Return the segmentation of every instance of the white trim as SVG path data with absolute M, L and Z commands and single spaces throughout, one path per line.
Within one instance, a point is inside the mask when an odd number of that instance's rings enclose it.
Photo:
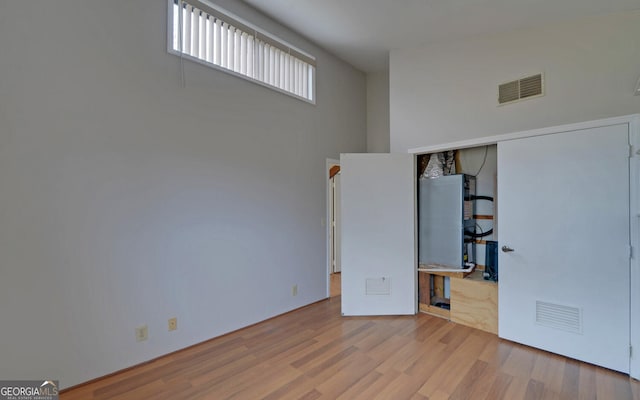
M 327 158 L 325 164 L 325 199 L 326 203 L 325 212 L 325 235 L 326 253 L 325 257 L 326 265 L 326 297 L 330 298 L 330 275 L 332 271 L 330 249 L 330 231 L 331 227 L 330 220 L 330 209 L 331 182 L 329 177 L 331 165 L 340 165 L 340 160 L 332 159 Z
M 630 344 L 634 350 L 630 358 L 630 370 L 629 374 L 632 378 L 640 379 L 640 268 L 640 159 L 640 115 L 636 114 L 631 117 L 629 122 L 630 138 L 630 143 L 632 151 L 629 162 L 630 168 L 630 241 L 632 256 L 630 267 Z
M 173 50 L 171 44 L 168 44 L 167 52 L 178 57 L 182 57 L 184 60 L 188 60 L 225 73 L 245 80 L 246 81 L 262 86 L 269 89 L 286 95 L 313 105 L 316 105 L 316 73 L 314 73 L 312 78 L 313 92 L 314 95 L 312 100 L 297 95 L 293 93 L 268 84 L 231 70 L 208 62 L 178 51 Z
M 167 10 L 167 22 L 166 26 L 167 42 L 167 49 L 168 51 L 172 51 L 173 43 L 173 0 L 167 0 L 168 7 Z
M 436 145 L 412 148 L 407 151 L 408 153 L 419 154 L 438 152 L 449 150 L 491 145 L 503 141 L 519 139 L 528 137 L 539 136 L 558 133 L 584 129 L 630 123 L 635 119 L 639 118 L 640 114 L 629 115 L 609 118 L 590 121 L 543 128 L 506 134 L 490 136 Z

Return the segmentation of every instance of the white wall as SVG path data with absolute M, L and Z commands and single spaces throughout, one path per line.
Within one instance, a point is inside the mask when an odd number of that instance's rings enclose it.
M 366 74 L 367 98 L 367 152 L 372 153 L 389 153 L 389 70 L 384 71 L 370 72 Z
M 138 1 L 61 0 L 32 2 L 0 2 L 0 287 L 0 375 L 5 379 L 58 379 L 65 388 L 245 326 L 326 297 L 325 229 L 320 223 L 325 214 L 325 158 L 338 158 L 339 153 L 366 151 L 366 82 L 363 74 L 236 1 L 220 1 L 220 5 L 318 56 L 317 106 L 312 105 L 200 65 L 185 61 L 186 87 L 180 87 L 179 58 L 166 52 L 166 1 Z M 134 327 L 148 323 L 150 340 L 140 343 L 134 341 Z M 179 331 L 167 333 L 167 318 L 178 317 Z M 291 285 L 298 284 L 299 296 L 291 297 Z
M 390 55 L 390 100 L 391 152 L 404 152 L 408 149 L 500 134 L 640 112 L 640 96 L 633 96 L 635 84 L 640 74 L 640 12 L 597 17 L 565 24 L 447 43 L 435 44 L 413 49 L 393 50 Z M 544 72 L 546 96 L 497 107 L 497 84 L 540 72 Z

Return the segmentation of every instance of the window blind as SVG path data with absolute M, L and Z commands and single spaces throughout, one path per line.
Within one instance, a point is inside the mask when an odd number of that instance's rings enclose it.
M 258 82 L 310 101 L 314 101 L 314 85 L 315 59 L 243 23 L 199 2 L 192 4 L 182 0 L 172 0 L 172 49 L 176 52 L 189 56 Z

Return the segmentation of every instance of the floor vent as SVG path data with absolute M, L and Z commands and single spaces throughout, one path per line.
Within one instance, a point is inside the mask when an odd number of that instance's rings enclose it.
M 509 103 L 524 99 L 536 97 L 543 95 L 543 78 L 542 73 L 517 80 L 500 84 L 498 87 L 498 102 L 500 105 Z
M 578 308 L 540 301 L 536 301 L 536 323 L 540 325 L 573 333 L 582 334 L 582 310 Z

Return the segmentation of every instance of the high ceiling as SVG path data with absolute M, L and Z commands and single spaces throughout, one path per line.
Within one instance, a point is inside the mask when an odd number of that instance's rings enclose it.
M 640 0 L 243 0 L 283 24 L 307 37 L 356 67 L 366 72 L 386 69 L 388 65 L 388 54 L 391 49 L 412 47 L 428 43 L 460 39 L 477 35 L 498 33 L 547 25 L 564 21 L 598 15 L 640 9 Z

